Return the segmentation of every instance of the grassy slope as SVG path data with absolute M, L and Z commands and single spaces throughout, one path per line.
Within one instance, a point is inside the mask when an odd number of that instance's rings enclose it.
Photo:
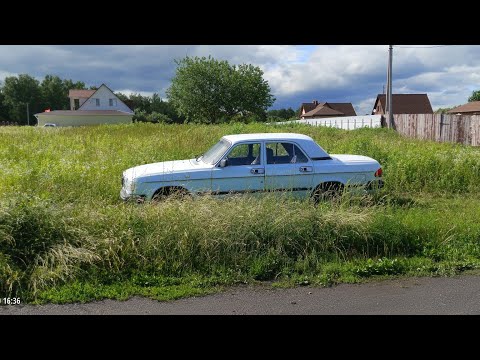
M 222 285 L 245 281 L 279 279 L 285 284 L 302 283 L 330 284 L 345 281 L 359 281 L 374 275 L 447 274 L 478 266 L 480 258 L 480 149 L 447 144 L 409 140 L 385 129 L 364 129 L 350 132 L 333 129 L 298 126 L 274 127 L 258 124 L 247 125 L 237 124 L 217 126 L 132 124 L 86 128 L 1 128 L 0 136 L 0 295 L 19 295 L 28 300 L 45 301 L 84 301 L 106 297 L 125 298 L 136 293 L 166 299 L 204 293 Z M 264 198 L 237 197 L 220 201 L 208 198 L 192 201 L 171 201 L 158 205 L 123 204 L 119 199 L 121 171 L 129 167 L 156 161 L 189 158 L 204 151 L 224 134 L 269 131 L 299 132 L 313 136 L 329 153 L 351 153 L 372 156 L 383 165 L 387 185 L 383 193 L 366 199 L 346 198 L 335 204 L 323 204 L 316 208 L 306 202 L 268 196 Z

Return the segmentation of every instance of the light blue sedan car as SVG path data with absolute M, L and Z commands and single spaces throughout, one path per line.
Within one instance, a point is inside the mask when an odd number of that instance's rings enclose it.
M 154 163 L 134 167 L 123 171 L 121 195 L 121 199 L 156 200 L 175 194 L 188 194 L 194 196 L 205 194 L 220 195 L 246 193 L 261 193 L 273 191 L 287 191 L 296 196 L 319 198 L 339 192 L 347 186 L 357 187 L 369 190 L 383 187 L 382 168 L 377 161 L 369 157 L 357 155 L 330 155 L 309 136 L 292 133 L 259 133 L 253 134 L 226 135 L 205 153 L 195 159 L 179 160 Z

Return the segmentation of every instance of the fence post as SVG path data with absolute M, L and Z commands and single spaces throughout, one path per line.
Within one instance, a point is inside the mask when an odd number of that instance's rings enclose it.
M 441 113 L 440 126 L 440 130 L 439 128 L 440 138 L 436 141 L 442 141 L 442 133 L 444 122 L 444 115 L 445 114 Z

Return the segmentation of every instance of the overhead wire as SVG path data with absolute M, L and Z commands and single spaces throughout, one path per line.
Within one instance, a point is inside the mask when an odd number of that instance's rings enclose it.
M 425 46 L 409 46 L 393 45 L 393 47 L 400 48 L 435 48 L 451 46 L 456 46 L 454 45 L 443 45 Z

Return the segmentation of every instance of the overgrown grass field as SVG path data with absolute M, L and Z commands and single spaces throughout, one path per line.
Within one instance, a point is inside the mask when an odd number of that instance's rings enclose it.
M 25 302 L 64 302 L 111 298 L 123 299 L 135 294 L 165 299 L 208 293 L 224 285 L 275 279 L 279 285 L 306 284 L 328 285 L 343 282 L 358 282 L 373 276 L 451 274 L 480 266 L 480 148 L 412 140 L 385 129 L 366 129 L 347 131 L 298 125 L 270 126 L 262 124 L 186 125 L 131 124 L 76 128 L 3 127 L 0 132 L 0 296 L 20 297 Z M 311 136 L 330 153 L 349 153 L 370 156 L 382 163 L 386 187 L 378 194 L 361 198 L 344 196 L 340 201 L 321 203 L 317 208 L 307 201 L 293 200 L 286 196 L 270 195 L 261 198 L 245 196 L 219 200 L 211 198 L 172 200 L 157 204 L 141 204 L 123 203 L 119 198 L 121 174 L 124 169 L 145 163 L 194 157 L 207 149 L 226 133 L 273 132 L 301 132 Z

